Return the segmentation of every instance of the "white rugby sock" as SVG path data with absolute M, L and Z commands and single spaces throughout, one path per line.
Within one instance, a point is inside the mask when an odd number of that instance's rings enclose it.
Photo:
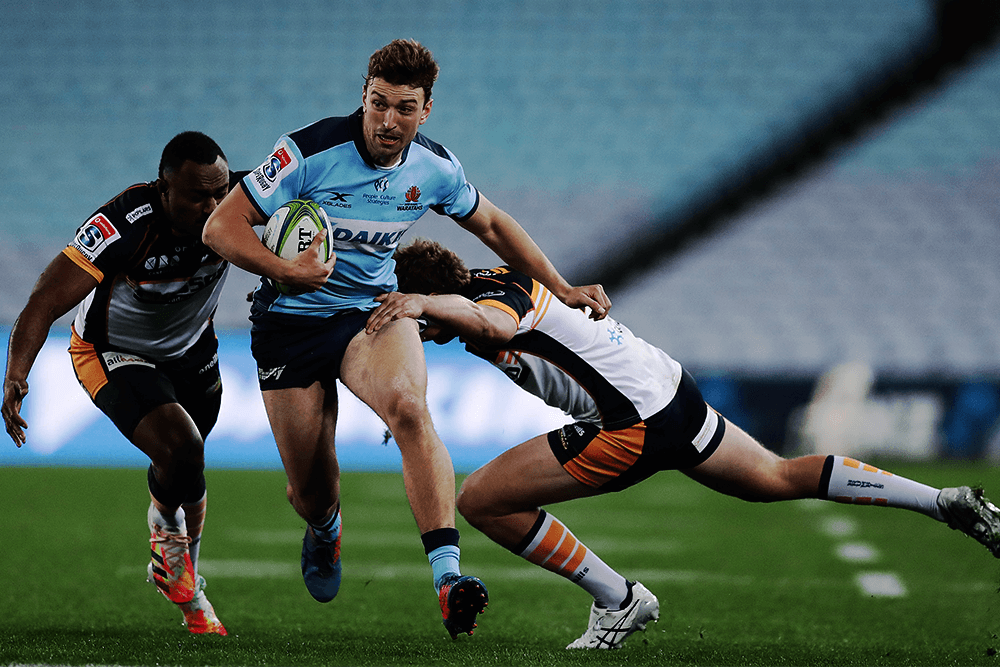
M 879 505 L 916 511 L 941 521 L 945 520 L 936 502 L 940 490 L 847 457 L 831 455 L 827 457 L 824 467 L 821 485 L 821 498 L 849 504 Z
M 555 517 L 541 509 L 541 514 L 532 531 L 525 539 L 528 543 L 518 554 L 526 560 L 558 574 L 579 585 L 594 597 L 596 604 L 600 607 L 618 609 L 629 593 L 626 579 L 609 567 L 595 554 L 581 542 Z
M 207 493 L 202 496 L 200 500 L 194 503 L 186 503 L 181 506 L 184 512 L 186 526 L 191 542 L 189 546 L 190 555 L 195 574 L 197 577 L 198 559 L 200 551 L 200 542 L 204 524 L 207 505 Z

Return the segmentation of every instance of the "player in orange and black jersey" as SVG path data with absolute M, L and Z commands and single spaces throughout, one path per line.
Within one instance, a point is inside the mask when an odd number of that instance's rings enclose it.
M 204 467 L 204 441 L 218 418 L 222 389 L 212 320 L 230 265 L 201 242 L 201 231 L 208 217 L 243 174 L 231 173 L 224 152 L 210 137 L 198 132 L 184 132 L 174 137 L 164 148 L 156 181 L 133 185 L 102 206 L 78 229 L 74 239 L 43 271 L 11 332 L 2 408 L 6 431 L 18 446 L 25 442 L 27 424 L 19 413 L 28 388 L 27 377 L 53 323 L 73 307 L 79 308 L 72 326 L 70 353 L 77 378 L 90 397 L 126 437 L 152 460 L 147 475 L 151 499 L 147 515 L 152 553 L 147 575 L 166 597 L 180 607 L 191 633 L 227 634 L 204 593 L 204 579 L 197 574 L 197 563 L 206 506 Z
M 519 556 L 569 579 L 595 596 L 586 632 L 566 648 L 614 648 L 659 615 L 659 600 L 639 582 L 630 581 L 610 568 L 541 505 L 622 490 L 662 470 L 679 470 L 709 488 L 753 502 L 812 498 L 904 508 L 923 513 L 975 538 L 1000 558 L 1000 510 L 969 487 L 937 489 L 841 456 L 809 455 L 787 460 L 768 450 L 706 404 L 691 375 L 666 353 L 635 335 L 611 317 L 596 321 L 556 300 L 540 283 L 508 267 L 468 271 L 459 257 L 436 243 L 419 239 L 394 253 L 400 292 L 379 296 L 380 306 L 368 320 L 369 332 L 392 320 L 407 317 L 424 321 L 423 339 L 446 342 L 459 335 L 468 350 L 498 367 L 519 386 L 566 412 L 574 422 L 508 450 L 470 475 L 463 483 L 456 506 L 471 524 Z

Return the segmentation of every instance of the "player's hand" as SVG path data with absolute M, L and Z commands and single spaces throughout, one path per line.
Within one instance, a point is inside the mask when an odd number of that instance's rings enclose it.
M 574 287 L 568 292 L 564 301 L 570 307 L 582 309 L 590 308 L 589 318 L 596 320 L 600 320 L 606 317 L 611 308 L 611 301 L 600 284 L 595 284 L 584 286 Z
M 366 333 L 371 334 L 376 332 L 391 321 L 406 318 L 416 319 L 422 316 L 426 299 L 425 295 L 415 294 L 406 294 L 398 292 L 391 292 L 376 296 L 375 300 L 380 304 L 371 314 L 366 325 Z
M 290 261 L 291 269 L 288 276 L 278 281 L 284 284 L 311 292 L 318 290 L 324 286 L 332 273 L 336 262 L 336 253 L 331 253 L 329 260 L 323 261 L 322 243 L 327 233 L 325 229 L 315 235 L 309 246 Z
M 13 441 L 19 447 L 27 441 L 23 430 L 28 426 L 26 421 L 19 415 L 23 399 L 28 394 L 28 385 L 26 381 L 19 381 L 7 380 L 4 384 L 4 393 L 1 411 L 6 431 Z

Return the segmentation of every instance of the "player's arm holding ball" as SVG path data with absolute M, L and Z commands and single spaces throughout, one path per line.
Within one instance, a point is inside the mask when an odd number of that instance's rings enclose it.
M 323 287 L 333 270 L 337 258 L 333 252 L 327 260 L 323 248 L 327 233 L 321 232 L 317 234 L 308 248 L 290 260 L 283 259 L 264 246 L 252 228 L 263 225 L 267 222 L 250 201 L 242 187 L 236 187 L 222 202 L 209 218 L 204 228 L 202 239 L 204 243 L 234 264 L 247 271 L 270 278 L 276 282 L 307 291 L 314 291 Z

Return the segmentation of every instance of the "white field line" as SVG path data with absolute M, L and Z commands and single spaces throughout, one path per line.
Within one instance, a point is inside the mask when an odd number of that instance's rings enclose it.
M 856 577 L 856 582 L 865 593 L 873 597 L 904 597 L 907 593 L 905 586 L 893 572 L 861 572 Z
M 881 557 L 878 550 L 870 544 L 858 542 L 851 542 L 838 544 L 836 550 L 836 555 L 843 560 L 851 562 L 868 563 L 876 561 Z
M 842 560 L 859 563 L 871 563 L 877 561 L 880 557 L 878 550 L 868 543 L 844 541 L 858 532 L 858 522 L 854 519 L 842 516 L 820 516 L 819 521 L 819 531 L 837 540 L 833 552 Z M 863 594 L 873 597 L 903 597 L 907 595 L 907 589 L 897 574 L 892 572 L 881 572 L 861 571 L 854 576 L 854 583 Z M 829 507 L 834 504 L 827 502 L 820 505 L 812 502 L 803 508 L 815 512 L 825 507 Z M 982 584 L 977 582 L 971 585 L 977 588 Z
M 415 526 L 397 531 L 381 529 L 354 529 L 349 525 L 344 528 L 343 542 L 347 545 L 357 544 L 367 546 L 408 546 L 419 545 L 419 536 Z M 603 538 L 585 540 L 588 547 L 598 553 L 675 553 L 683 549 L 683 544 L 675 540 L 663 539 L 631 539 L 626 541 Z M 301 545 L 305 529 L 257 530 L 231 529 L 226 532 L 226 537 L 233 541 L 259 545 Z M 464 531 L 461 537 L 461 547 L 497 546 L 484 535 L 478 532 Z
M 752 575 L 729 575 L 706 571 L 669 569 L 637 569 L 623 571 L 624 575 L 650 585 L 654 583 L 682 586 L 707 586 L 734 587 L 763 586 L 773 589 L 834 589 L 858 586 L 867 594 L 883 596 L 895 590 L 906 590 L 897 577 L 895 585 L 887 576 L 896 577 L 890 573 L 881 573 L 882 577 L 858 578 L 852 582 L 836 579 L 782 577 L 770 579 Z M 269 579 L 295 581 L 302 579 L 298 558 L 285 561 L 266 561 L 210 559 L 199 559 L 199 572 L 210 579 Z M 366 581 L 403 579 L 408 580 L 430 580 L 431 572 L 428 564 L 420 562 L 400 564 L 363 563 L 346 560 L 344 575 L 346 579 L 360 578 Z M 482 577 L 485 581 L 496 580 L 529 581 L 540 584 L 564 585 L 563 578 L 541 568 L 525 564 L 524 566 L 467 568 L 469 572 Z M 951 583 L 944 582 L 936 589 L 943 593 L 962 594 L 995 590 L 996 585 L 983 581 Z M 145 565 L 121 565 L 115 574 L 120 578 L 146 579 Z
M 266 578 L 295 580 L 302 578 L 298 559 L 285 561 L 267 561 L 199 559 L 198 572 L 209 578 L 255 579 Z M 746 575 L 731 575 L 691 570 L 640 569 L 626 571 L 627 577 L 647 582 L 664 582 L 688 585 L 748 586 L 761 583 L 762 578 Z M 422 579 L 431 577 L 430 565 L 423 563 L 395 564 L 358 563 L 352 565 L 348 560 L 344 565 L 346 577 L 353 575 L 368 579 Z M 518 567 L 485 567 L 476 569 L 475 574 L 485 579 L 506 579 L 561 582 L 562 578 L 542 568 L 526 565 Z M 792 586 L 826 587 L 843 584 L 834 580 L 804 580 L 789 578 L 771 581 L 768 585 L 785 587 Z M 132 577 L 145 576 L 145 567 L 128 565 L 119 567 L 116 574 L 120 577 Z

